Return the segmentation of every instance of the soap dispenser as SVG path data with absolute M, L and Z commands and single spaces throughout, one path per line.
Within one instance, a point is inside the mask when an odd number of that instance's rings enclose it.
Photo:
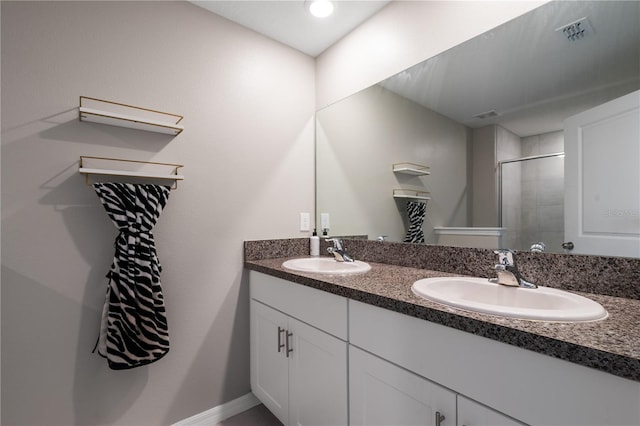
M 319 256 L 320 250 L 319 251 L 320 242 L 315 227 L 311 237 L 310 238 L 310 255 L 313 256 Z

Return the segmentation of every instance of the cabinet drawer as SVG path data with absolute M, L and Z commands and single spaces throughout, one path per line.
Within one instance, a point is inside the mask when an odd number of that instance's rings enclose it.
M 347 302 L 346 298 L 298 284 L 286 281 L 282 279 L 254 271 L 250 271 L 250 293 L 252 299 L 257 300 L 301 321 L 320 329 L 343 340 L 347 341 Z

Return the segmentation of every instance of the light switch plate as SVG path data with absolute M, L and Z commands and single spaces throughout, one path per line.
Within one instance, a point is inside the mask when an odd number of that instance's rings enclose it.
M 330 218 L 329 213 L 321 213 L 321 229 L 330 229 Z
M 301 212 L 300 215 L 300 231 L 310 231 L 310 213 L 306 212 Z

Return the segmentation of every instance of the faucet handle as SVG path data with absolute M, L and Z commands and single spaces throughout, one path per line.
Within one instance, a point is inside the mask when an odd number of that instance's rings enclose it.
M 494 253 L 498 255 L 498 263 L 501 265 L 510 266 L 514 266 L 515 264 L 514 256 L 514 251 L 509 249 L 497 249 L 499 250 L 494 250 Z
M 327 242 L 332 242 L 333 244 L 333 248 L 336 250 L 343 250 L 342 242 L 341 239 L 337 238 L 328 238 L 324 240 Z

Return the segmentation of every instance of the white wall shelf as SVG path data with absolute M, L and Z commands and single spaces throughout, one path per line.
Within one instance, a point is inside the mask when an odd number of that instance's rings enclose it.
M 89 176 L 93 175 L 108 176 L 119 176 L 137 178 L 157 179 L 174 181 L 175 184 L 173 189 L 177 188 L 177 181 L 184 180 L 184 176 L 178 173 L 178 169 L 184 165 L 169 163 L 162 163 L 102 157 L 80 156 L 80 162 L 79 173 L 85 175 L 85 181 L 89 186 Z
M 183 116 L 125 104 L 93 98 L 80 95 L 79 116 L 80 121 L 92 122 L 116 126 L 149 131 L 173 135 L 177 135 L 184 130 L 184 126 L 179 124 Z
M 393 189 L 393 197 L 397 199 L 403 199 L 416 200 L 427 201 L 432 198 L 428 195 L 431 193 L 424 191 L 413 190 L 405 189 Z
M 396 173 L 412 175 L 417 176 L 421 176 L 430 175 L 430 167 L 408 162 L 404 162 L 402 163 L 397 163 L 393 164 L 393 172 Z

